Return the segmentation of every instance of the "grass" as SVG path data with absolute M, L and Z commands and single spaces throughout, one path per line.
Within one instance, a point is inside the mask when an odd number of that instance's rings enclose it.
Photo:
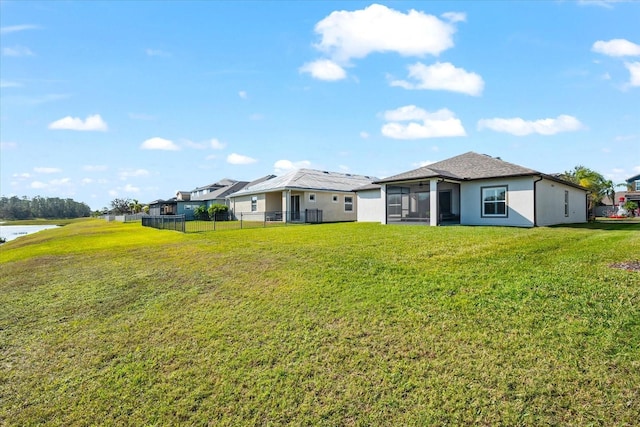
M 608 223 L 577 227 L 532 228 L 383 226 L 376 224 L 334 224 L 300 227 L 280 227 L 187 234 L 95 220 L 85 221 L 23 237 L 0 247 L 0 425 L 121 425 L 432 425 L 455 424 L 510 425 L 636 425 L 640 415 L 640 273 L 611 268 L 612 263 L 640 259 L 640 224 Z

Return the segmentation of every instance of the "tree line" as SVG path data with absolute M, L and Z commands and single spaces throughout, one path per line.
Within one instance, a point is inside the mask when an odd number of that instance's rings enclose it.
M 89 217 L 91 213 L 90 207 L 84 203 L 78 202 L 69 198 L 63 199 L 56 197 L 52 198 L 37 196 L 32 199 L 25 197 L 20 198 L 16 196 L 10 197 L 0 197 L 0 218 L 5 219 L 18 220 L 39 218 L 52 219 Z

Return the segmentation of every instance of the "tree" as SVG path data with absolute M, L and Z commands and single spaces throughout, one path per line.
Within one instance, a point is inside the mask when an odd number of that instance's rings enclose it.
M 221 204 L 213 204 L 208 208 L 208 213 L 210 218 L 215 221 L 223 221 L 227 220 L 227 213 L 229 209 L 228 206 Z
M 112 211 L 117 214 L 125 214 L 129 212 L 130 210 L 131 200 L 127 198 L 117 198 L 111 201 L 111 203 Z
M 130 207 L 131 213 L 136 214 L 142 211 L 142 206 L 137 199 L 133 199 L 130 203 Z
M 202 205 L 201 205 L 194 209 L 194 218 L 197 220 L 209 220 L 209 217 L 206 206 Z
M 594 207 L 600 203 L 605 196 L 609 196 L 613 200 L 615 196 L 615 187 L 611 180 L 606 180 L 601 174 L 582 165 L 578 165 L 573 170 L 562 173 L 562 178 L 586 188 L 590 191 L 588 201 L 588 208 L 589 212 L 592 212 Z

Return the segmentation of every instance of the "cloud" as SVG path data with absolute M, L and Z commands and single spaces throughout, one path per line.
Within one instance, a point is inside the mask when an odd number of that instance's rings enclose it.
M 13 47 L 8 47 L 2 48 L 2 55 L 5 56 L 17 57 L 28 56 L 33 56 L 34 54 L 29 48 L 22 46 L 15 46 Z
M 17 173 L 12 175 L 13 178 L 23 179 L 27 179 L 31 178 L 31 174 L 27 173 Z
M 158 137 L 155 137 L 148 139 L 143 142 L 140 148 L 146 150 L 156 150 L 175 151 L 179 151 L 180 147 L 173 142 L 173 141 Z
M 248 97 L 248 95 L 246 91 L 243 90 L 238 92 L 238 96 L 243 99 L 247 99 Z
M 0 88 L 5 88 L 20 87 L 24 86 L 20 83 L 11 81 L 4 80 L 0 80 Z
M 640 86 L 640 62 L 636 62 L 628 63 L 625 62 L 625 66 L 628 70 L 630 73 L 630 80 L 629 85 L 635 87 L 636 87 Z
M 159 49 L 146 49 L 145 52 L 147 56 L 156 57 L 170 57 L 171 55 L 170 53 Z
M 425 161 L 421 161 L 412 163 L 412 166 L 418 168 L 430 165 L 431 164 L 435 163 L 435 161 L 427 160 Z
M 442 17 L 453 23 L 462 22 L 466 22 L 466 14 L 461 12 L 448 12 L 441 14 L 441 18 Z
M 389 8 L 383 5 L 374 4 L 364 9 L 353 11 L 335 11 L 315 25 L 314 31 L 321 36 L 321 40 L 315 47 L 327 55 L 335 62 L 342 64 L 348 63 L 352 58 L 363 58 L 374 52 L 394 52 L 404 56 L 422 56 L 428 54 L 436 56 L 454 45 L 452 37 L 456 30 L 454 26 L 435 17 L 416 10 L 411 10 L 406 14 Z
M 139 193 L 141 189 L 130 184 L 127 184 L 124 188 L 123 190 L 127 193 Z
M 395 139 L 421 139 L 441 137 L 467 136 L 465 130 L 460 120 L 456 118 L 454 113 L 447 109 L 442 109 L 435 112 L 431 113 L 414 105 L 409 105 L 393 110 L 389 110 L 384 113 L 384 117 L 389 123 L 384 124 L 381 130 L 383 135 Z
M 311 166 L 311 162 L 306 160 L 299 161 L 293 162 L 289 160 L 282 159 L 275 162 L 274 165 L 274 173 L 277 175 L 281 175 L 286 173 L 292 170 L 303 168 L 308 168 Z
M 215 138 L 214 138 L 210 140 L 210 145 L 212 149 L 217 150 L 221 150 L 225 148 L 226 146 L 226 144 L 222 142 Z
M 48 127 L 49 129 L 58 130 L 90 131 L 107 131 L 108 127 L 99 114 L 88 116 L 84 121 L 81 119 L 68 116 L 53 122 Z
M 613 39 L 608 41 L 596 41 L 592 47 L 592 51 L 605 55 L 614 57 L 635 56 L 640 56 L 640 45 L 636 44 L 625 39 Z
M 365 131 L 361 131 L 359 134 L 359 136 L 363 139 L 368 139 L 370 137 L 369 133 Z
M 313 77 L 320 80 L 329 81 L 335 81 L 343 79 L 346 77 L 346 71 L 339 64 L 327 59 L 322 59 L 313 62 L 307 63 L 300 67 L 299 72 L 304 73 L 309 73 Z
M 578 4 L 584 6 L 597 6 L 611 9 L 613 4 L 627 1 L 629 0 L 578 0 Z
M 253 158 L 235 153 L 232 153 L 227 156 L 227 161 L 229 164 L 240 165 L 245 165 L 255 163 L 257 162 L 257 160 Z
M 10 33 L 22 31 L 34 29 L 39 29 L 40 27 L 36 25 L 26 24 L 22 24 L 24 25 L 17 25 L 2 27 L 0 29 L 0 34 L 8 34 Z
M 34 171 L 38 173 L 46 174 L 57 173 L 62 172 L 62 170 L 58 168 L 48 167 L 34 167 Z
M 391 86 L 398 86 L 407 89 L 416 89 L 445 90 L 477 96 L 481 94 L 484 86 L 484 81 L 478 74 L 456 67 L 450 63 L 443 63 L 437 62 L 436 64 L 427 66 L 419 62 L 409 66 L 409 77 L 417 81 L 414 83 L 402 80 L 391 81 Z
M 478 129 L 481 130 L 486 128 L 498 132 L 508 133 L 517 136 L 525 136 L 533 133 L 543 135 L 553 135 L 562 132 L 568 132 L 581 130 L 585 127 L 577 118 L 567 115 L 561 115 L 556 118 L 549 118 L 532 121 L 527 121 L 521 118 L 505 118 L 481 119 L 478 123 Z
M 124 170 L 118 173 L 118 175 L 121 180 L 125 180 L 129 178 L 136 177 L 142 177 L 149 176 L 150 174 L 149 170 L 143 169 L 135 169 L 133 170 Z
M 100 172 L 108 170 L 108 166 L 104 165 L 86 165 L 81 168 L 85 171 L 92 172 Z

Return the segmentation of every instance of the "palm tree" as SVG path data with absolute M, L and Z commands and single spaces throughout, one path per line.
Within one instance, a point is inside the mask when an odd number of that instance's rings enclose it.
M 134 214 L 138 213 L 142 210 L 142 206 L 137 199 L 133 199 L 133 200 L 130 204 L 130 208 L 132 213 Z

